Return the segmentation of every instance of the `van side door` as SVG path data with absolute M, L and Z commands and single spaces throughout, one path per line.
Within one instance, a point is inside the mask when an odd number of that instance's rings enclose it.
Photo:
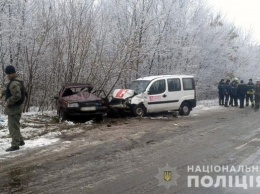
M 182 101 L 180 101 L 183 95 L 183 90 L 180 78 L 169 78 L 167 79 L 168 93 L 168 102 L 169 100 L 168 109 L 171 110 L 178 110 L 180 106 L 181 102 Z
M 167 99 L 168 99 L 167 95 L 166 84 L 166 80 L 164 79 L 158 79 L 160 80 L 153 81 L 148 88 L 148 98 L 147 111 L 148 113 L 155 112 L 161 112 L 166 110 L 168 105 L 167 103 Z

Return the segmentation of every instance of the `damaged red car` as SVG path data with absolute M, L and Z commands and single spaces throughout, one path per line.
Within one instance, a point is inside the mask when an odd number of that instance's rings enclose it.
M 93 87 L 91 84 L 77 83 L 73 83 L 75 84 L 68 84 L 63 87 L 60 91 L 58 95 L 58 96 L 53 97 L 56 99 L 57 111 L 60 120 L 64 120 L 68 119 L 72 116 L 84 116 L 91 117 L 99 119 L 107 112 L 106 100 L 94 94 L 95 92 L 92 93 Z

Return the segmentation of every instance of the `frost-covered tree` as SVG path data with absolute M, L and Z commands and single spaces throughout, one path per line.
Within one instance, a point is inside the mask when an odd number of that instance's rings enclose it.
M 109 95 L 115 87 L 124 87 L 132 80 L 142 76 L 164 74 L 191 74 L 195 76 L 198 90 L 199 99 L 213 97 L 216 93 L 216 85 L 221 78 L 228 78 L 239 77 L 245 79 L 258 77 L 260 57 L 259 59 L 259 46 L 250 44 L 250 36 L 244 34 L 232 24 L 227 22 L 221 14 L 214 14 L 202 1 L 186 0 L 71 0 L 15 0 L 0 0 L 0 64 L 2 71 L 2 86 L 5 81 L 4 69 L 6 65 L 13 64 L 19 71 L 25 81 L 29 95 L 26 105 L 26 111 L 31 106 L 37 106 L 41 110 L 52 108 L 54 104 L 52 98 L 66 82 L 90 82 L 98 89 L 104 89 Z

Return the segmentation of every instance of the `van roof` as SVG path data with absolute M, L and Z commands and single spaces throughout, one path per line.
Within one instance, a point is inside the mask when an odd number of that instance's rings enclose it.
M 156 76 L 150 76 L 138 78 L 137 80 L 150 80 L 148 81 L 153 80 L 159 78 L 193 78 L 193 76 L 189 75 L 158 75 Z

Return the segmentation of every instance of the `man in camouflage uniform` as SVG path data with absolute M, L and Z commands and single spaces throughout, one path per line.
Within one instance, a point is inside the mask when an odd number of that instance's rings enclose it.
M 254 88 L 255 92 L 254 91 L 255 97 L 255 109 L 256 111 L 259 110 L 260 98 L 260 80 L 257 80 L 256 84 Z
M 254 82 L 253 84 L 252 79 L 249 79 L 249 83 L 248 81 L 247 86 L 246 103 L 246 106 L 249 106 L 249 100 L 250 100 L 252 108 L 253 107 L 254 107 L 253 97 L 254 91 Z
M 11 146 L 11 147 L 6 150 L 7 152 L 12 151 L 19 150 L 19 146 L 23 146 L 25 144 L 22 136 L 20 130 L 20 120 L 23 108 L 23 103 L 25 96 L 25 90 L 23 82 L 17 75 L 15 69 L 12 65 L 10 65 L 5 68 L 5 72 L 9 81 L 9 83 L 7 84 L 5 92 L 3 93 L 5 96 L 4 113 L 9 116 L 8 117 L 8 126 L 10 135 L 12 139 Z

